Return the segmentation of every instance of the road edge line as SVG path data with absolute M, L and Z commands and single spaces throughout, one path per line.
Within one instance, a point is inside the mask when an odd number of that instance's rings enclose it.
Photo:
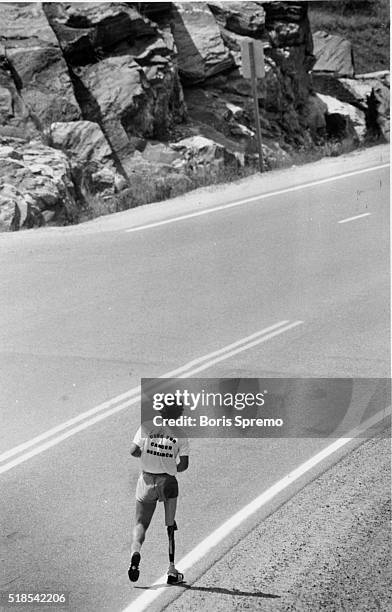
M 365 213 L 350 217 L 340 220 L 336 223 L 341 224 L 342 224 L 353 221 L 354 220 L 362 218 L 369 216 L 371 216 L 371 213 L 369 212 Z
M 390 163 L 350 172 L 344 174 L 326 178 L 299 185 L 254 196 L 244 199 L 194 212 L 151 223 L 129 228 L 123 231 L 126 233 L 131 233 L 153 228 L 181 221 L 187 219 L 204 215 L 252 203 L 261 200 L 308 188 L 346 178 L 390 167 Z

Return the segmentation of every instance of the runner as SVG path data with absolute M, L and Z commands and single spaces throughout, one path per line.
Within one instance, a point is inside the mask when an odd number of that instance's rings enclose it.
M 178 436 L 181 432 L 180 428 L 165 426 L 157 427 L 150 421 L 143 424 L 138 430 L 131 445 L 130 452 L 132 456 L 141 458 L 141 467 L 142 471 L 137 482 L 136 495 L 136 516 L 131 549 L 131 562 L 128 572 L 130 581 L 135 582 L 139 579 L 140 550 L 155 510 L 157 501 L 164 502 L 165 520 L 169 542 L 169 564 L 167 584 L 178 584 L 184 582 L 184 575 L 176 570 L 174 562 L 175 552 L 175 542 L 174 533 L 177 529 L 175 518 L 178 494 L 177 472 L 182 472 L 189 468 L 189 443 L 187 438 Z M 161 415 L 163 419 L 177 419 L 183 412 L 182 405 L 169 406 L 165 405 L 157 414 Z

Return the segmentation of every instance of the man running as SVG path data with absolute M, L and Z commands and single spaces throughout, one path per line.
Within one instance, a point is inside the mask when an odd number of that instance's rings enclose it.
M 137 482 L 136 495 L 136 517 L 131 548 L 131 562 L 128 572 L 130 581 L 135 582 L 139 579 L 140 550 L 155 510 L 157 501 L 164 502 L 165 518 L 169 542 L 169 564 L 167 584 L 178 584 L 184 582 L 184 575 L 176 570 L 174 562 L 175 550 L 174 532 L 178 529 L 175 520 L 178 492 L 177 472 L 182 472 L 189 468 L 189 442 L 187 438 L 178 436 L 182 432 L 178 427 L 160 426 L 155 426 L 152 421 L 143 424 L 138 430 L 131 445 L 130 452 L 132 456 L 141 458 L 141 465 L 142 471 Z M 178 405 L 172 406 L 165 405 L 158 413 L 163 419 L 177 419 L 183 412 L 183 407 Z

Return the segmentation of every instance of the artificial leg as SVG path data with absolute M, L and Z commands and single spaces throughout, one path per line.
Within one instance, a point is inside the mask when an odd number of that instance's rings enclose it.
M 174 524 L 167 527 L 167 530 L 169 542 L 169 565 L 167 583 L 170 584 L 178 584 L 184 582 L 184 575 L 178 571 L 175 567 L 175 539 L 174 532 L 178 529 L 175 520 Z

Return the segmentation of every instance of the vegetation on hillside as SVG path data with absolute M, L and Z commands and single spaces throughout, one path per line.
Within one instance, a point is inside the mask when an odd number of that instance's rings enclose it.
M 355 69 L 357 74 L 382 70 L 389 70 L 390 64 L 389 46 L 390 34 L 390 17 L 389 0 L 330 0 L 328 1 L 317 1 L 309 2 L 309 15 L 312 31 L 324 30 L 332 34 L 338 34 L 351 41 L 354 51 Z

